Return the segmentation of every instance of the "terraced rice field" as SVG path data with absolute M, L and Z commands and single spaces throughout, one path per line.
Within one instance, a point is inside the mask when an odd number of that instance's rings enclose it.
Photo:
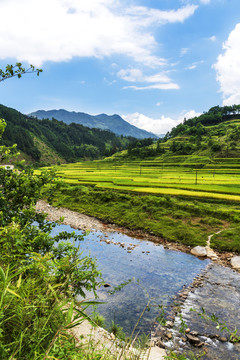
M 213 164 L 202 164 L 200 167 L 198 163 L 185 162 L 181 164 L 170 162 L 121 162 L 96 161 L 67 164 L 56 167 L 57 176 L 67 183 L 72 184 L 90 184 L 102 188 L 109 188 L 143 193 L 171 195 L 175 195 L 187 197 L 197 197 L 218 199 L 234 201 L 240 202 L 240 159 L 220 159 Z

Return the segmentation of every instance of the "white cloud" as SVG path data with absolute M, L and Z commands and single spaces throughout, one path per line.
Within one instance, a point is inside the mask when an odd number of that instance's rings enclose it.
M 167 71 L 149 75 L 144 75 L 142 71 L 138 69 L 134 68 L 129 68 L 131 69 L 121 69 L 117 74 L 121 79 L 130 82 L 134 82 L 146 84 L 146 83 L 151 85 L 134 85 L 124 86 L 123 89 L 127 89 L 130 88 L 136 90 L 141 90 L 156 89 L 160 90 L 179 89 L 179 86 L 173 82 L 172 81 L 167 74 Z
M 223 96 L 223 104 L 226 105 L 239 104 L 240 102 L 240 40 L 240 22 L 235 28 L 229 35 L 228 39 L 223 45 L 223 53 L 219 55 L 216 64 L 213 65 L 217 73 L 217 80 L 220 85 L 220 90 Z
M 116 83 L 116 80 L 109 81 L 105 76 L 103 80 L 108 86 L 110 86 Z
M 185 69 L 192 70 L 194 69 L 198 66 L 196 64 L 193 64 L 189 66 Z
M 182 48 L 180 54 L 181 57 L 188 53 L 189 49 L 190 48 Z
M 210 0 L 200 0 L 200 3 L 204 4 L 208 4 L 212 1 Z
M 134 69 L 133 68 L 129 69 L 121 69 L 117 74 L 120 78 L 126 81 L 131 82 L 143 81 L 144 76 L 143 75 L 142 71 L 138 69 Z
M 124 115 L 122 115 L 122 118 L 126 121 L 135 126 L 145 130 L 149 131 L 158 135 L 164 134 L 171 130 L 172 128 L 176 126 L 183 121 L 185 117 L 187 119 L 201 115 L 193 110 L 187 111 L 189 112 L 184 111 L 180 114 L 178 118 L 174 119 L 170 117 L 167 117 L 163 115 L 159 118 L 157 119 L 151 118 L 143 114 L 138 113 L 138 112 L 130 114 Z
M 199 7 L 196 5 L 187 5 L 187 6 L 180 8 L 177 10 L 172 10 L 164 11 L 156 9 L 152 9 L 142 6 L 133 6 L 129 8 L 127 12 L 132 16 L 139 19 L 139 23 L 142 25 L 148 26 L 154 23 L 163 24 L 165 23 L 182 22 L 194 14 L 195 10 Z
M 199 112 L 197 112 L 194 110 L 187 111 L 187 113 L 185 110 L 181 112 L 180 117 L 180 118 L 184 117 L 182 118 L 188 119 L 196 117 L 201 115 L 201 113 Z
M 191 70 L 196 69 L 198 66 L 199 65 L 204 63 L 204 61 L 203 60 L 199 61 L 193 63 L 184 69 Z
M 0 59 L 15 58 L 20 61 L 25 61 L 39 66 L 46 61 L 66 61 L 76 57 L 103 57 L 118 54 L 127 56 L 148 66 L 158 66 L 164 64 L 165 60 L 155 55 L 157 42 L 153 34 L 153 28 L 166 23 L 181 22 L 193 15 L 198 6 L 194 5 L 187 5 L 176 10 L 163 11 L 146 7 L 130 5 L 124 5 L 125 2 L 113 0 L 35 0 L 0 0 L 1 21 L 0 28 Z
M 127 86 L 123 87 L 123 89 L 130 89 L 128 88 L 135 90 L 150 90 L 154 89 L 161 90 L 176 90 L 180 89 L 179 85 L 178 85 L 174 83 L 158 83 L 160 84 L 156 84 L 145 86 L 135 86 L 137 85 Z
M 216 36 L 214 35 L 210 37 L 207 39 L 213 42 L 217 41 L 216 40 Z

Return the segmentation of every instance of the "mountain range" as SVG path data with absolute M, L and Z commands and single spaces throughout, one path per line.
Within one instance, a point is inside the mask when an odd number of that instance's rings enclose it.
M 6 123 L 6 127 L 0 140 L 0 145 L 11 146 L 17 143 L 17 149 L 21 152 L 20 159 L 24 159 L 28 163 L 36 163 L 42 166 L 54 164 L 58 163 L 97 159 L 110 156 L 116 152 L 126 149 L 130 143 L 138 139 L 132 137 L 118 136 L 112 132 L 96 128 L 91 129 L 80 124 L 73 123 L 67 124 L 62 121 L 54 119 L 39 119 L 25 115 L 16 110 L 0 104 L 0 118 L 4 119 Z M 153 139 L 137 140 L 140 142 Z
M 67 124 L 76 123 L 91 128 L 97 128 L 103 130 L 109 130 L 117 135 L 129 136 L 134 137 L 139 139 L 150 138 L 148 137 L 157 139 L 159 137 L 152 133 L 138 128 L 130 124 L 124 120 L 117 114 L 111 115 L 102 114 L 96 115 L 90 115 L 86 113 L 82 112 L 69 111 L 62 109 L 58 110 L 50 110 L 46 111 L 44 110 L 40 110 L 30 113 L 29 115 L 37 118 L 38 119 L 51 119 L 53 118 L 59 121 L 62 121 Z

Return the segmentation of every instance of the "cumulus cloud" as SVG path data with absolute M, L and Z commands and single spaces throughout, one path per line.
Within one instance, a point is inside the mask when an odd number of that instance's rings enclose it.
M 20 61 L 25 61 L 39 66 L 46 61 L 53 61 L 57 62 L 70 60 L 74 57 L 104 57 L 114 54 L 125 55 L 148 66 L 158 66 L 164 64 L 165 60 L 155 55 L 157 42 L 153 34 L 153 26 L 159 26 L 166 23 L 181 22 L 193 15 L 198 6 L 194 5 L 187 5 L 175 10 L 163 11 L 141 6 L 131 5 L 131 0 L 128 3 L 114 0 L 40 0 L 0 0 L 1 21 L 0 28 L 0 59 L 15 58 Z
M 127 69 L 122 69 L 117 73 L 118 77 L 125 81 L 132 82 L 142 83 L 142 85 L 134 85 L 124 86 L 123 89 L 127 89 L 130 88 L 136 90 L 141 90 L 156 89 L 160 90 L 179 89 L 179 86 L 170 79 L 166 71 L 149 75 L 144 75 L 142 71 L 139 69 L 134 68 L 131 68 Z M 148 85 L 143 85 L 146 84 Z
M 137 127 L 151 132 L 155 134 L 160 135 L 165 134 L 180 123 L 183 122 L 184 118 L 188 119 L 199 115 L 201 114 L 196 112 L 193 110 L 187 111 L 189 112 L 184 111 L 175 119 L 163 115 L 159 118 L 155 119 L 139 113 L 137 112 L 131 114 L 123 115 L 122 116 L 123 119 L 133 125 Z
M 219 55 L 216 64 L 212 67 L 214 67 L 217 73 L 217 80 L 220 85 L 220 90 L 223 96 L 223 105 L 231 105 L 236 103 L 240 103 L 240 40 L 239 42 L 240 34 L 240 22 L 235 28 L 229 35 L 228 39 L 223 45 L 223 53 Z

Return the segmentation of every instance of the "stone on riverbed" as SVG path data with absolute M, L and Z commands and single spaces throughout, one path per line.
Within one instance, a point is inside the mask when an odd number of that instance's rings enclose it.
M 191 254 L 192 254 L 199 257 L 206 257 L 207 255 L 207 251 L 205 247 L 201 246 L 197 246 L 192 249 L 191 250 Z
M 195 346 L 199 347 L 203 345 L 203 341 L 202 343 L 201 341 L 198 337 L 188 334 L 186 334 L 186 336 L 189 341 L 190 342 Z
M 235 257 L 231 258 L 231 266 L 235 269 L 239 269 L 240 271 L 240 256 L 233 256 Z

